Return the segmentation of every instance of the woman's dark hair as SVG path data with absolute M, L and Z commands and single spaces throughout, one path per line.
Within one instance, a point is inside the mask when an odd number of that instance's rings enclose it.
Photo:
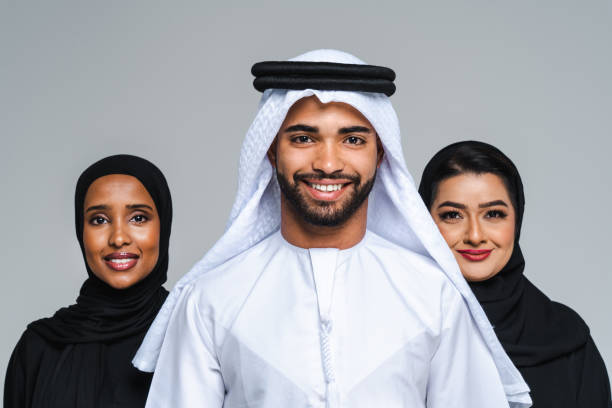
M 518 240 L 523 213 L 524 203 L 523 185 L 517 169 L 513 162 L 497 148 L 487 143 L 475 141 L 463 141 L 449 145 L 441 150 L 429 161 L 424 170 L 419 187 L 419 193 L 429 210 L 437 195 L 439 185 L 442 181 L 451 177 L 466 173 L 480 174 L 491 173 L 500 177 L 506 188 L 516 213 L 516 239 Z

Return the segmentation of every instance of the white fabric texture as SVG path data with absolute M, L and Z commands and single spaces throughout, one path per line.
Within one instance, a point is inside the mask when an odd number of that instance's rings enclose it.
M 360 243 L 349 249 L 322 248 L 304 249 L 290 245 L 278 232 L 187 285 L 171 318 L 145 407 L 270 408 L 342 407 L 351 408 L 446 408 L 450 407 L 500 408 L 509 406 L 493 359 L 459 293 L 431 259 L 398 246 L 368 231 Z
M 314 94 L 322 103 L 341 102 L 351 105 L 363 114 L 375 129 L 383 145 L 385 154 L 377 175 L 377 179 L 369 198 L 368 229 L 396 245 L 433 259 L 461 294 L 486 344 L 491 352 L 511 406 L 524 407 L 531 405 L 527 385 L 504 351 L 483 311 L 460 272 L 458 265 L 420 198 L 405 164 L 401 144 L 399 123 L 389 98 L 382 94 L 337 91 L 301 90 L 297 91 L 267 90 L 261 100 L 259 110 L 245 137 L 240 156 L 238 192 L 225 233 L 211 249 L 174 287 L 150 329 L 133 361 L 134 365 L 144 371 L 154 371 L 171 315 L 185 287 L 216 267 L 252 247 L 280 228 L 280 191 L 272 167 L 265 155 L 291 106 L 300 99 Z M 293 59 L 303 61 L 322 61 L 359 64 L 364 63 L 352 55 L 334 50 L 316 50 Z

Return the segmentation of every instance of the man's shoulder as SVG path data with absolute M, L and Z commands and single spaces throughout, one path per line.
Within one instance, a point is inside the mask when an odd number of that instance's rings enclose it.
M 246 296 L 263 270 L 266 263 L 265 259 L 271 256 L 274 252 L 275 235 L 273 234 L 249 248 L 235 255 L 221 264 L 205 272 L 193 282 L 190 285 L 191 296 L 196 296 L 202 301 L 208 303 L 225 303 L 229 301 L 238 302 L 242 297 Z
M 368 248 L 382 258 L 392 260 L 403 266 L 407 269 L 417 272 L 433 272 L 436 276 L 447 277 L 435 260 L 430 256 L 425 254 L 393 242 L 368 230 Z
M 391 280 L 397 285 L 397 289 L 405 295 L 415 298 L 421 298 L 425 301 L 434 304 L 438 304 L 442 298 L 451 297 L 460 297 L 459 292 L 446 274 L 435 260 L 427 254 L 421 253 L 390 241 L 369 231 L 368 250 L 377 260 L 379 264 L 384 265 L 387 273 Z

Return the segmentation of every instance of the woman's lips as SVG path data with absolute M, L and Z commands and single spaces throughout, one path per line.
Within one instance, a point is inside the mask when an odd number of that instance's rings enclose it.
M 125 252 L 117 252 L 104 256 L 104 260 L 107 265 L 112 269 L 118 271 L 124 271 L 129 269 L 133 267 L 137 264 L 139 258 L 140 257 L 136 254 Z
M 473 249 L 468 249 L 464 250 L 457 250 L 463 257 L 471 261 L 481 261 L 485 259 L 491 254 L 492 250 L 493 249 L 483 249 L 479 250 Z

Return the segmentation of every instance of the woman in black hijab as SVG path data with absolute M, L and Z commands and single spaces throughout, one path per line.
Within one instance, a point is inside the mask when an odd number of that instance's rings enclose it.
M 419 192 L 456 258 L 463 273 L 493 326 L 502 345 L 530 387 L 534 408 L 612 408 L 609 380 L 604 363 L 589 333 L 588 327 L 576 312 L 566 306 L 552 301 L 532 284 L 523 274 L 525 263 L 519 244 L 519 239 L 525 201 L 521 178 L 514 164 L 497 148 L 482 142 L 466 141 L 449 145 L 437 153 L 426 166 L 419 187 Z
M 28 325 L 11 356 L 5 381 L 4 408 L 43 407 L 81 408 L 88 407 L 144 407 L 152 375 L 136 370 L 130 362 L 168 293 L 162 286 L 166 279 L 168 264 L 168 249 L 172 216 L 171 195 L 164 176 L 156 166 L 144 159 L 128 155 L 116 155 L 98 161 L 82 173 L 77 183 L 75 197 L 75 217 L 76 233 L 85 261 L 88 278 L 82 286 L 75 304 L 57 311 L 52 317 L 39 320 Z

